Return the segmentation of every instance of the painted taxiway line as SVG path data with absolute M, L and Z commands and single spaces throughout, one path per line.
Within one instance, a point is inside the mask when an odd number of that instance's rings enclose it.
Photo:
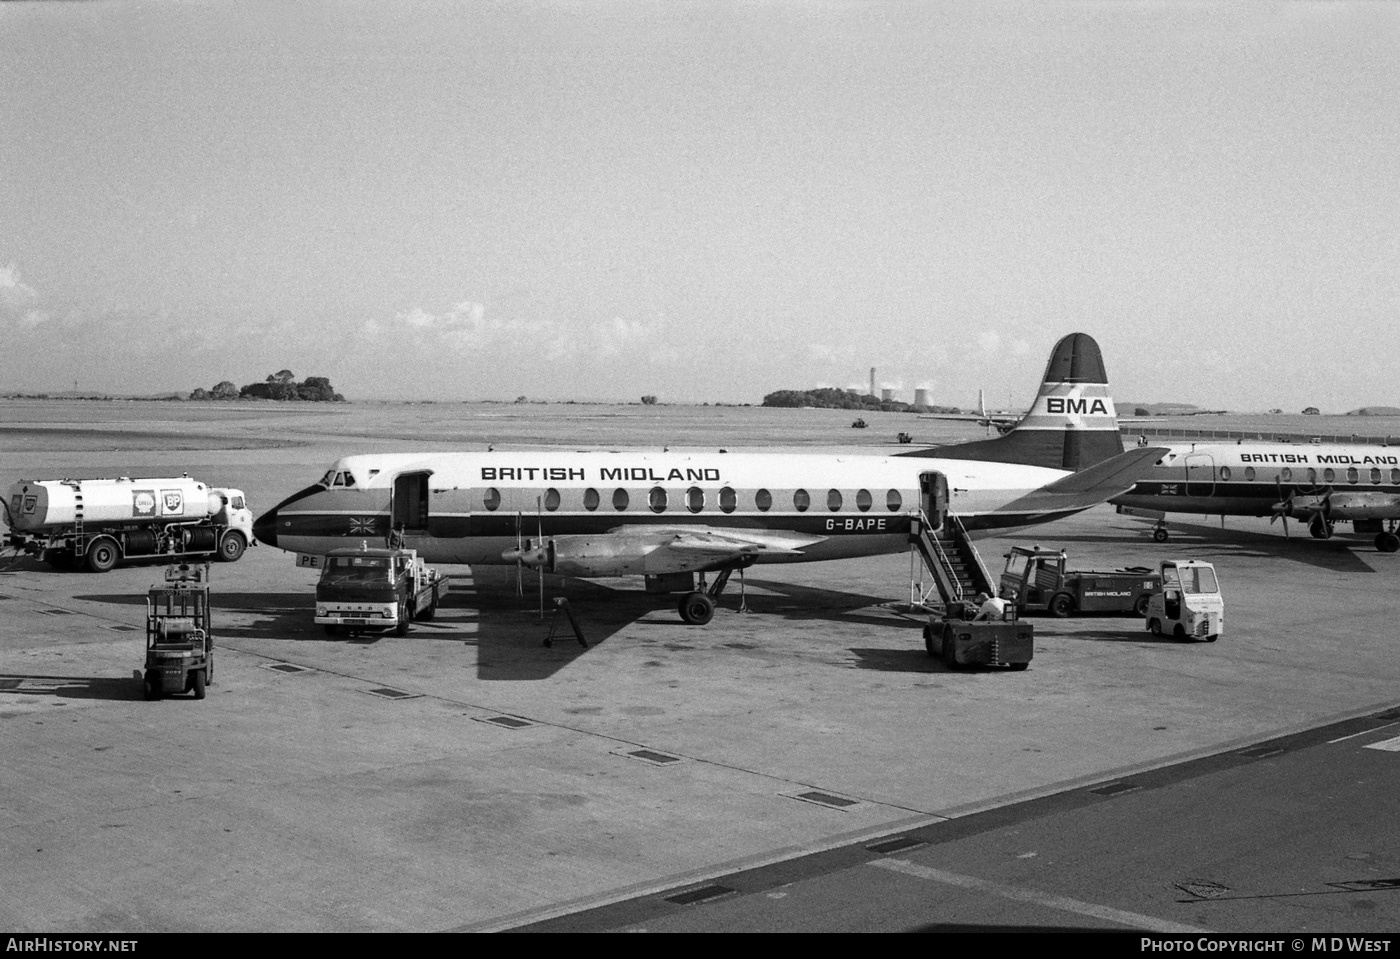
M 872 861 L 868 865 L 911 876 L 1017 901 L 1091 917 L 1142 930 L 1164 933 L 1193 934 L 1208 933 L 1209 930 L 1061 896 L 1041 892 L 918 865 L 907 860 L 885 858 Z

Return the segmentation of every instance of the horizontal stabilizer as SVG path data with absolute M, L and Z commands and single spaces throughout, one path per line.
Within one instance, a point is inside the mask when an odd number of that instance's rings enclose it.
M 1170 451 L 1166 447 L 1140 447 L 1118 455 L 1044 486 L 1002 507 L 998 512 L 1049 512 L 1084 509 L 1126 492 L 1160 459 Z

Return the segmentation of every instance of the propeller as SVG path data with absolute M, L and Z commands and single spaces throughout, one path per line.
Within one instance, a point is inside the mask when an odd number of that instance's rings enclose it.
M 541 561 L 537 566 L 537 571 L 539 595 L 539 617 L 543 621 L 545 612 L 544 577 L 545 561 Z M 542 497 L 537 497 L 537 516 L 538 550 L 547 557 L 547 547 L 544 541 L 542 523 Z
M 523 561 L 524 549 L 522 537 L 522 515 L 517 511 L 516 520 L 516 535 L 517 543 L 515 553 L 515 558 L 517 574 L 517 596 L 523 596 Z

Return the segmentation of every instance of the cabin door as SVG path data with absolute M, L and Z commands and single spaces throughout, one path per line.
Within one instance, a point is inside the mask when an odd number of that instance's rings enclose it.
M 941 528 L 948 509 L 948 486 L 945 474 L 937 472 L 920 473 L 920 507 L 928 521 L 930 528 L 935 530 Z
M 390 506 L 391 522 L 390 542 L 397 536 L 402 540 L 397 545 L 413 548 L 413 539 L 425 537 L 428 533 L 430 510 L 429 470 L 402 474 L 395 476 Z
M 1186 497 L 1208 497 L 1214 494 L 1215 478 L 1215 465 L 1212 457 L 1205 453 L 1188 453 L 1185 457 L 1186 483 Z

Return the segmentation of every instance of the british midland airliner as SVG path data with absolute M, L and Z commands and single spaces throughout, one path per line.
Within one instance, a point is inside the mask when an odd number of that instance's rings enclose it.
M 517 565 L 576 577 L 685 576 L 742 569 L 754 563 L 805 562 L 904 552 L 919 516 L 955 515 L 967 531 L 1042 523 L 1086 509 L 1130 488 L 1144 466 L 1159 458 L 1164 449 L 1137 449 L 1124 454 L 1097 344 L 1086 334 L 1070 334 L 1054 347 L 1036 403 L 1012 432 L 986 440 L 890 456 L 727 452 L 719 450 L 656 452 L 497 451 L 351 455 L 338 460 L 321 479 L 259 517 L 253 529 L 259 541 L 305 555 L 393 537 L 430 562 L 476 565 Z M 682 601 L 682 617 L 697 623 L 709 618 L 702 601 L 691 604 L 693 618 Z

